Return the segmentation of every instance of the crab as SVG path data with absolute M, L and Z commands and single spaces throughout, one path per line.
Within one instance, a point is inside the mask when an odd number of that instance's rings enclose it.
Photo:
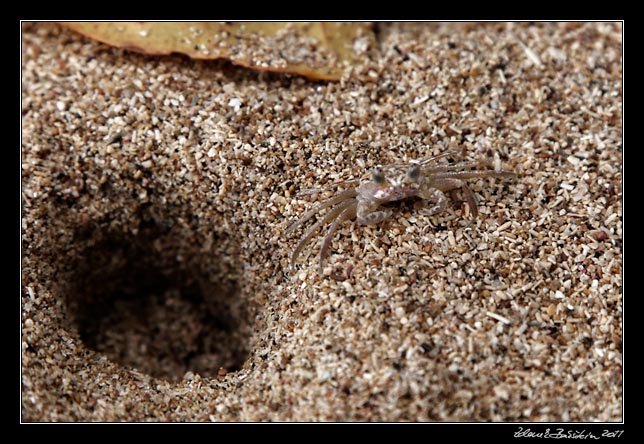
M 359 182 L 357 186 L 347 189 L 321 203 L 306 213 L 286 229 L 285 234 L 291 233 L 322 211 L 331 208 L 328 212 L 316 221 L 301 238 L 291 256 L 290 265 L 294 269 L 296 259 L 315 234 L 326 224 L 330 225 L 319 250 L 319 270 L 322 274 L 324 264 L 334 233 L 343 222 L 354 219 L 361 225 L 370 225 L 379 223 L 392 216 L 393 210 L 383 205 L 416 196 L 421 199 L 419 207 L 428 208 L 427 215 L 434 215 L 446 209 L 448 200 L 445 193 L 461 189 L 468 206 L 473 221 L 478 215 L 478 206 L 475 196 L 465 181 L 469 179 L 490 177 L 504 179 L 516 178 L 516 173 L 509 171 L 478 169 L 483 165 L 479 162 L 463 162 L 430 166 L 432 163 L 451 154 L 449 150 L 436 156 L 406 164 L 395 164 L 373 169 L 370 177 Z M 312 194 L 320 190 L 304 191 L 302 194 Z

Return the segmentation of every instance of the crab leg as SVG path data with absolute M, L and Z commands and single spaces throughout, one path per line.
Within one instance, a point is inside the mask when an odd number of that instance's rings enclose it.
M 307 221 L 320 211 L 324 209 L 332 206 L 347 199 L 354 197 L 358 194 L 355 188 L 351 188 L 335 196 L 320 204 L 306 213 L 298 220 L 293 223 L 285 230 L 285 234 L 287 234 L 295 229 Z
M 463 183 L 461 188 L 465 197 L 471 213 L 472 219 L 471 217 L 470 223 L 475 220 L 478 216 L 478 205 L 475 197 L 473 193 L 466 183 Z
M 439 182 L 444 179 L 465 179 L 490 177 L 501 178 L 512 178 L 517 176 L 517 173 L 505 171 L 497 171 L 489 170 L 487 171 L 479 170 L 477 171 L 446 171 L 441 173 L 437 173 L 433 179 Z
M 451 177 L 445 177 L 443 176 L 434 183 L 432 188 L 422 195 L 423 199 L 434 200 L 438 203 L 435 207 L 431 208 L 429 214 L 434 214 L 443 209 L 446 205 L 445 195 L 442 193 L 454 190 L 457 188 L 461 188 L 466 200 L 472 216 L 472 220 L 476 219 L 478 215 L 478 205 L 475 197 L 472 191 L 464 181 Z
M 430 208 L 427 213 L 429 215 L 434 215 L 440 211 L 444 210 L 447 205 L 447 199 L 444 193 L 441 189 L 437 188 L 431 188 L 419 196 L 424 200 L 419 201 L 419 205 L 413 205 L 417 209 L 427 207 L 429 203 L 435 203 L 435 205 Z
M 433 162 L 437 160 L 448 156 L 454 154 L 452 150 L 448 150 L 444 152 L 432 157 L 422 160 L 417 164 L 422 165 L 424 165 L 428 163 Z
M 355 200 L 349 200 L 339 204 L 323 217 L 316 222 L 306 233 L 300 240 L 291 257 L 291 267 L 293 267 L 297 257 L 301 251 L 311 238 L 322 226 L 335 218 L 349 207 L 356 204 Z
M 425 175 L 443 172 L 452 171 L 467 170 L 473 168 L 478 168 L 484 165 L 480 162 L 460 162 L 462 163 L 457 163 L 445 165 L 440 165 L 432 167 L 423 168 L 423 172 Z
M 433 162 L 437 160 L 445 157 L 453 153 L 450 151 L 445 152 L 435 156 L 417 161 L 412 161 L 412 164 L 423 166 L 429 163 Z M 411 163 L 398 163 L 394 164 L 387 165 L 387 168 L 394 168 L 409 167 Z
M 352 205 L 347 206 L 342 212 L 339 216 L 331 225 L 327 233 L 327 234 L 323 240 L 319 255 L 319 268 L 321 274 L 323 267 L 323 262 L 326 255 L 332 239 L 334 232 L 336 231 L 340 224 L 347 220 L 352 219 L 356 216 L 357 208 L 357 202 L 353 202 Z

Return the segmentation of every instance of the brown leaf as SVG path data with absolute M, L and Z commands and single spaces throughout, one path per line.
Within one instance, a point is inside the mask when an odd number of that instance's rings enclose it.
M 329 80 L 338 80 L 347 66 L 359 64 L 369 47 L 373 46 L 374 36 L 370 25 L 365 23 L 293 22 L 90 22 L 63 22 L 64 25 L 86 36 L 116 47 L 154 55 L 180 53 L 196 59 L 229 59 L 232 63 L 259 70 L 293 73 L 314 79 Z

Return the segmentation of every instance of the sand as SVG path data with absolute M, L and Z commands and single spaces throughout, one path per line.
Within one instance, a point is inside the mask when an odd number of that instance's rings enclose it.
M 356 70 L 364 80 L 347 75 L 339 82 L 314 82 L 298 76 L 257 72 L 222 61 L 194 61 L 182 56 L 152 57 L 117 49 L 87 39 L 54 23 L 23 24 L 22 53 L 22 421 L 622 421 L 622 23 L 468 24 L 378 23 L 377 44 Z M 442 161 L 476 161 L 519 173 L 515 180 L 480 178 L 467 181 L 479 203 L 479 217 L 472 222 L 458 192 L 445 211 L 431 216 L 412 199 L 392 204 L 393 216 L 377 225 L 342 224 L 333 239 L 323 274 L 317 272 L 318 234 L 291 268 L 288 263 L 302 231 L 285 236 L 284 230 L 320 200 L 339 192 L 328 184 L 365 176 L 378 164 L 405 163 L 451 150 L 456 154 Z M 299 193 L 320 187 L 320 194 Z

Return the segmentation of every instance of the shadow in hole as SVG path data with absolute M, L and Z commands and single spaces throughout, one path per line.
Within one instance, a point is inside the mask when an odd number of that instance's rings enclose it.
M 228 239 L 215 239 L 209 251 L 203 252 L 202 243 L 193 232 L 160 225 L 148 219 L 135 237 L 94 230 L 86 241 L 88 246 L 81 249 L 67 296 L 67 305 L 84 344 L 114 361 L 152 376 L 174 381 L 180 380 L 188 370 L 204 377 L 216 376 L 221 366 L 228 371 L 240 370 L 249 354 L 252 329 L 252 313 L 240 288 L 241 269 L 235 253 L 237 246 Z

